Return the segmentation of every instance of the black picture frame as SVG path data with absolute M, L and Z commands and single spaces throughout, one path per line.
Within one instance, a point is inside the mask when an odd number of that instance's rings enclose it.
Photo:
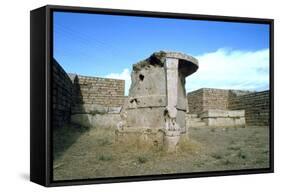
M 218 176 L 236 175 L 245 174 L 270 173 L 274 173 L 274 94 L 274 19 L 268 19 L 240 17 L 236 17 L 209 15 L 203 15 L 179 13 L 157 12 L 130 10 L 108 9 L 81 7 L 60 6 L 52 5 L 49 5 L 30 11 L 30 104 L 30 180 L 41 185 L 50 187 L 54 186 L 73 185 L 89 184 L 138 181 L 188 178 Z M 254 169 L 227 171 L 220 171 L 172 174 L 164 175 L 136 176 L 126 177 L 104 178 L 81 180 L 53 181 L 52 176 L 52 146 L 51 105 L 52 101 L 51 92 L 51 82 L 52 78 L 51 67 L 51 61 L 53 57 L 53 38 L 52 31 L 53 19 L 52 15 L 54 11 L 104 14 L 148 17 L 188 19 L 197 20 L 234 22 L 268 24 L 270 25 L 270 126 L 269 124 L 270 134 L 270 167 L 262 169 Z

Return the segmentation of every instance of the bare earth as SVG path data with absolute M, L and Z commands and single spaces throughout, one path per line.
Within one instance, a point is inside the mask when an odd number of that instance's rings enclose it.
M 236 170 L 241 169 L 264 168 L 269 167 L 269 131 L 268 127 L 231 128 L 224 129 L 218 128 L 197 128 L 189 129 L 190 139 L 181 143 L 176 153 L 170 154 L 165 153 L 159 148 L 148 149 L 144 146 L 140 146 L 136 143 L 125 145 L 119 145 L 114 142 L 114 130 L 110 129 L 87 129 L 75 126 L 69 126 L 54 132 L 53 138 L 54 146 L 54 157 L 53 168 L 54 180 L 65 180 L 123 176 L 164 174 L 224 170 Z

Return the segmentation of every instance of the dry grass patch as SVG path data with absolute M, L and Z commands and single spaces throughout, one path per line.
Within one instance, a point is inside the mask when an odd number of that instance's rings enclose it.
M 226 132 L 221 129 L 208 129 L 206 128 L 189 130 L 189 138 L 182 137 L 175 153 L 167 153 L 162 149 L 161 145 L 148 145 L 133 137 L 129 137 L 125 142 L 116 142 L 115 130 L 111 129 L 87 129 L 71 126 L 56 132 L 54 136 L 54 180 L 60 180 L 94 178 L 142 175 L 148 175 L 191 172 L 223 170 L 232 170 L 252 168 L 260 168 L 269 166 L 269 155 L 268 128 L 244 128 L 230 129 Z

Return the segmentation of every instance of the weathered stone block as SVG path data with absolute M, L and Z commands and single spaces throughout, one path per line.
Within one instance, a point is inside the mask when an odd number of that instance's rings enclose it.
M 150 134 L 146 131 L 151 129 L 151 135 L 152 135 L 160 130 L 164 133 L 162 138 L 168 151 L 173 151 L 179 140 L 180 134 L 186 132 L 185 114 L 187 107 L 185 87 L 185 77 L 195 72 L 198 67 L 198 61 L 192 57 L 181 53 L 173 52 L 158 52 L 153 54 L 147 59 L 133 65 L 133 70 L 131 75 L 132 79 L 132 83 L 130 88 L 129 95 L 122 109 L 121 114 L 122 121 L 118 124 L 117 135 L 124 137 L 128 133 L 137 135 Z
M 212 118 L 219 117 L 244 117 L 245 115 L 245 111 L 243 110 L 224 110 L 214 109 L 210 109 L 212 110 L 208 110 L 203 112 L 199 115 L 201 118 L 210 118 L 214 117 Z
M 108 107 L 108 113 L 111 113 L 116 114 L 114 113 L 119 114 L 121 111 L 122 107 L 121 106 L 119 107 Z
M 245 111 L 243 110 L 230 111 L 226 110 L 209 110 L 205 112 L 204 112 L 201 114 L 200 115 L 201 119 L 205 122 L 208 127 L 223 127 L 221 128 L 230 127 L 245 127 L 246 122 L 245 121 L 245 115 L 244 117 Z

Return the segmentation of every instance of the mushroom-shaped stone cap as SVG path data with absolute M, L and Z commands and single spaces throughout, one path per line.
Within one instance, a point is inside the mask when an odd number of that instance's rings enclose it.
M 178 52 L 165 52 L 165 57 L 168 58 L 174 58 L 179 60 L 179 69 L 180 73 L 184 75 L 185 77 L 197 71 L 198 67 L 199 67 L 198 60 L 195 58 L 186 54 L 185 54 Z
M 133 65 L 133 70 L 136 71 L 140 70 L 140 69 L 149 65 L 158 66 L 163 67 L 165 62 L 166 58 L 174 58 L 179 60 L 179 70 L 182 75 L 186 77 L 187 76 L 193 73 L 197 70 L 199 66 L 198 64 L 198 60 L 195 58 L 186 54 L 185 54 L 178 52 L 163 51 L 159 51 L 154 53 L 148 58 Z

